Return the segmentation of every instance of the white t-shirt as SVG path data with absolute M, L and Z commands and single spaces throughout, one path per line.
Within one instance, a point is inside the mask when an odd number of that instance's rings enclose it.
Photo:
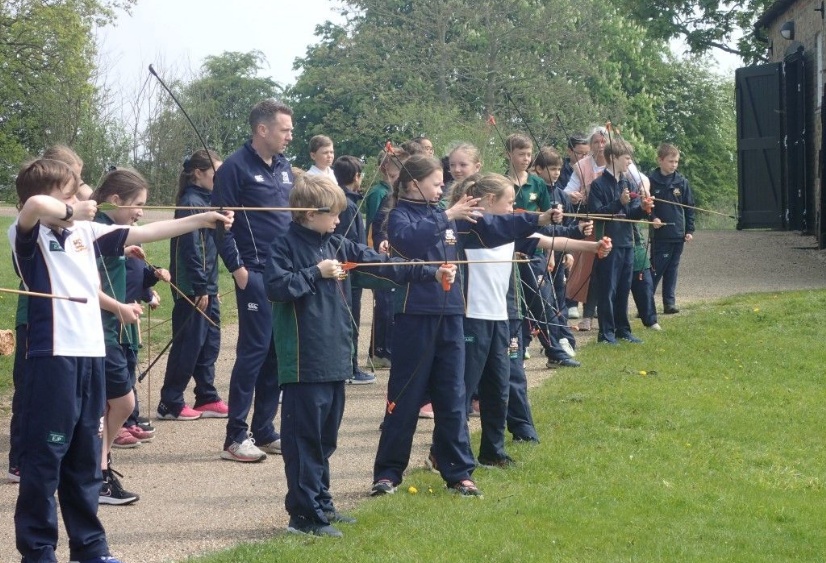
M 26 290 L 57 295 L 86 298 L 86 304 L 60 299 L 29 297 L 28 310 L 29 335 L 27 357 L 42 356 L 105 357 L 105 348 L 98 293 L 100 282 L 96 259 L 98 254 L 106 256 L 122 254 L 129 228 L 86 221 L 76 221 L 72 228 L 60 234 L 39 223 L 27 236 L 19 237 L 16 220 L 9 229 L 8 234 L 13 250 L 13 259 Z
M 329 177 L 333 182 L 337 184 L 336 178 L 332 168 L 328 168 L 325 172 L 313 164 L 310 169 L 306 173 L 309 175 L 323 175 Z
M 468 261 L 489 260 L 495 260 L 499 263 L 469 263 L 467 270 L 467 290 L 466 317 L 485 320 L 508 321 L 507 296 L 513 269 L 512 260 L 516 244 L 512 242 L 493 248 L 477 248 L 464 250 Z

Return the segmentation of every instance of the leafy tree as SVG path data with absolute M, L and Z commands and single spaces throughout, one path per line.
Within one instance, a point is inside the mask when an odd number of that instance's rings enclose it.
M 281 87 L 269 78 L 259 76 L 267 61 L 260 51 L 246 53 L 228 52 L 206 58 L 197 77 L 188 81 L 181 79 L 168 81 L 198 130 L 210 148 L 225 156 L 236 150 L 250 137 L 249 113 L 253 105 L 263 99 L 280 96 Z M 177 181 L 184 158 L 202 146 L 197 134 L 168 94 L 158 87 L 152 87 L 152 94 L 154 113 L 147 118 L 147 123 L 136 145 L 134 164 L 147 178 L 152 186 L 150 200 L 154 203 L 171 202 L 177 190 Z
M 0 98 L 4 101 L 0 111 L 0 185 L 9 188 L 18 164 L 29 155 L 39 154 L 46 146 L 59 142 L 76 145 L 82 135 L 89 136 L 94 129 L 89 121 L 95 119 L 96 89 L 92 81 L 95 53 L 93 26 L 111 24 L 117 9 L 127 9 L 135 0 L 113 1 L 75 0 L 6 0 L 0 4 L 0 65 L 4 69 L 0 79 Z
M 710 183 L 695 182 L 699 191 L 723 192 L 734 188 L 732 156 L 734 140 L 730 88 L 710 75 L 700 63 L 688 66 L 674 57 L 664 41 L 653 38 L 638 21 L 625 17 L 620 10 L 591 0 L 571 4 L 566 0 L 441 0 L 352 0 L 345 6 L 346 23 L 318 27 L 319 40 L 295 66 L 304 72 L 288 93 L 297 111 L 297 138 L 293 146 L 297 164 L 308 166 L 306 139 L 319 132 L 333 137 L 338 154 L 375 155 L 388 138 L 396 142 L 425 133 L 444 151 L 454 140 L 473 140 L 483 151 L 488 169 L 501 170 L 501 135 L 531 129 L 540 144 L 563 145 L 565 134 L 611 120 L 622 125 L 623 133 L 634 143 L 645 168 L 653 166 L 655 148 L 662 140 L 673 140 L 684 149 L 685 167 L 708 162 L 700 175 Z M 484 125 L 488 114 L 496 116 L 497 129 Z M 674 136 L 676 122 L 686 135 Z M 703 136 L 704 142 L 688 137 Z
M 694 54 L 702 54 L 715 49 L 741 56 L 744 61 L 751 63 L 763 60 L 765 49 L 760 39 L 753 31 L 757 18 L 772 4 L 774 0 L 747 0 L 743 2 L 733 2 L 726 0 L 707 0 L 697 1 L 675 0 L 657 0 L 642 2 L 635 0 L 624 0 L 622 4 L 630 16 L 644 26 L 651 37 L 667 41 L 677 38 L 682 38 Z

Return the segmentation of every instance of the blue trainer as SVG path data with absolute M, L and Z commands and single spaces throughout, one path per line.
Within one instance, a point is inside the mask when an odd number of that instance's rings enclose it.
M 347 380 L 347 383 L 357 385 L 372 384 L 376 382 L 376 378 L 375 375 L 358 370 L 353 375 L 350 379 Z

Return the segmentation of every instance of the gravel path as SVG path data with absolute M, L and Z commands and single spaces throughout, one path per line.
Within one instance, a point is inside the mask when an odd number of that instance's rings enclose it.
M 265 539 L 282 530 L 288 520 L 283 507 L 285 488 L 281 457 L 272 456 L 260 464 L 240 464 L 219 460 L 225 421 L 212 419 L 189 422 L 158 421 L 157 439 L 134 450 L 116 450 L 116 467 L 125 474 L 124 485 L 141 495 L 141 500 L 129 507 L 101 507 L 100 514 L 106 526 L 112 551 L 125 561 L 146 563 L 174 561 L 241 542 Z M 684 252 L 678 296 L 680 304 L 715 299 L 739 293 L 826 287 L 826 252 L 815 250 L 812 238 L 784 232 L 702 231 Z M 388 370 L 379 370 L 377 385 L 347 387 L 347 406 L 340 433 L 340 447 L 332 459 L 333 489 L 338 506 L 345 510 L 366 499 L 371 480 L 371 470 L 379 436 L 378 428 L 383 412 Z M 0 561 L 19 560 L 14 544 L 13 515 L 17 486 L 0 483 Z M 217 369 L 217 383 L 225 392 L 233 362 L 237 326 L 224 327 L 223 346 Z M 139 391 L 145 412 L 155 412 L 164 367 L 159 364 L 153 371 L 151 390 L 145 381 Z M 433 422 L 421 420 L 414 444 L 412 466 L 422 466 Z M 528 376 L 533 386 L 548 376 L 542 361 L 534 358 L 528 362 Z M 8 415 L 0 420 L 0 454 L 4 471 L 8 447 Z M 68 559 L 66 534 L 61 530 L 59 558 Z M 369 307 L 365 301 L 364 314 L 362 335 L 369 333 Z M 366 339 L 362 338 L 362 358 L 366 357 Z M 668 317 L 662 317 L 661 324 L 668 330 Z

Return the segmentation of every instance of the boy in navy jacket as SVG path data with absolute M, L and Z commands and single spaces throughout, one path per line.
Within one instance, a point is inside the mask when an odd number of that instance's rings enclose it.
M 694 230 L 694 199 L 687 180 L 676 170 L 679 164 L 680 154 L 676 146 L 663 142 L 658 149 L 658 160 L 659 168 L 650 173 L 652 197 L 665 203 L 658 206 L 655 215 L 665 225 L 655 226 L 651 243 L 651 260 L 654 273 L 654 292 L 662 279 L 662 298 L 665 314 L 673 314 L 679 312 L 676 303 L 676 290 L 678 269 L 685 242 L 692 241 Z
M 606 221 L 603 233 L 613 240 L 613 250 L 607 258 L 596 262 L 594 274 L 598 280 L 598 309 L 599 327 L 598 342 L 616 345 L 619 338 L 635 344 L 642 341 L 632 334 L 627 312 L 633 272 L 634 242 L 632 223 L 616 221 Z M 650 198 L 641 198 L 636 186 L 627 179 L 627 173 L 632 161 L 633 147 L 622 139 L 616 138 L 605 146 L 604 153 L 608 164 L 603 175 L 593 181 L 588 197 L 588 209 L 590 213 L 617 216 L 621 218 L 638 219 L 647 218 L 654 204 Z
M 402 262 L 333 233 L 339 222 L 339 213 L 347 207 L 344 192 L 326 177 L 304 175 L 298 178 L 290 197 L 290 206 L 300 208 L 329 207 L 329 212 L 304 211 L 293 213 L 293 221 L 285 235 L 273 241 L 265 271 L 265 285 L 272 307 L 273 330 L 279 335 L 275 342 L 278 358 L 278 378 L 283 390 L 281 439 L 288 490 L 284 504 L 290 516 L 288 531 L 292 533 L 338 537 L 342 534 L 331 523 L 354 523 L 354 519 L 336 512 L 329 489 L 330 483 L 329 458 L 336 449 L 337 435 L 343 412 L 345 381 L 352 377 L 352 321 L 347 302 L 351 284 L 343 274 L 342 262 Z M 453 283 L 455 266 L 432 267 L 428 266 L 371 266 L 360 272 L 362 286 L 373 286 L 377 284 L 419 282 L 435 284 L 444 278 Z

